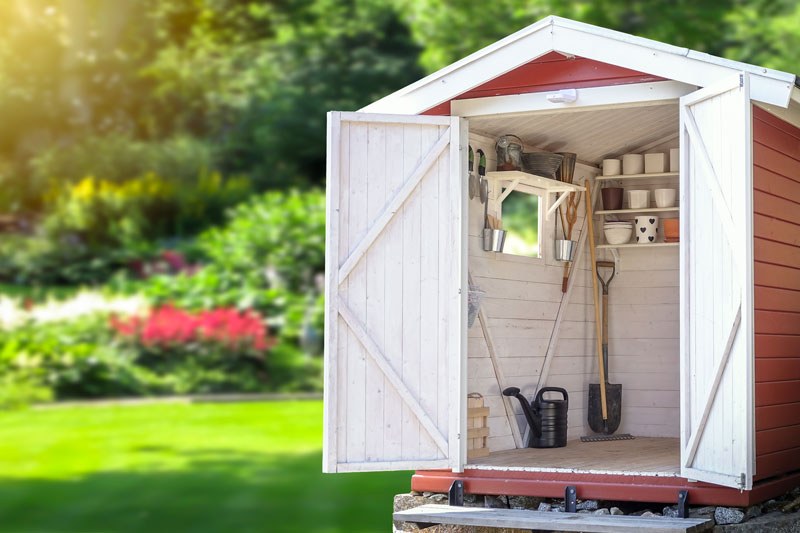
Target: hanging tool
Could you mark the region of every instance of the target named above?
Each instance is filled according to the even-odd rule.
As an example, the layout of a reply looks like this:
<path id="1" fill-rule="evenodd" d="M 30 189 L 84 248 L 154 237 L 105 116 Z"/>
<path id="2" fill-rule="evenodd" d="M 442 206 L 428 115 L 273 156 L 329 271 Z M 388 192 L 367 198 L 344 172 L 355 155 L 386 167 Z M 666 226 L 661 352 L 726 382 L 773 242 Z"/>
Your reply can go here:
<path id="1" fill-rule="evenodd" d="M 468 169 L 469 173 L 468 184 L 469 199 L 471 200 L 475 198 L 479 193 L 479 186 L 480 186 L 477 176 L 473 173 L 474 167 L 474 154 L 473 149 L 470 144 L 468 147 Z"/>
<path id="2" fill-rule="evenodd" d="M 566 224 L 561 211 L 561 207 L 559 207 L 559 215 L 562 219 L 561 222 L 565 240 L 572 240 L 573 228 L 577 220 L 577 212 L 581 199 L 581 192 L 571 192 L 567 200 L 566 209 Z M 575 153 L 565 153 L 560 153 L 563 157 L 562 163 L 559 172 L 559 180 L 568 184 L 573 182 L 574 170 L 577 158 Z M 562 293 L 566 293 L 568 282 L 570 266 L 570 262 L 565 262 L 564 267 L 564 273 L 562 283 Z"/>
<path id="3" fill-rule="evenodd" d="M 590 428 L 597 433 L 602 433 L 602 435 L 589 436 L 581 439 L 590 442 L 612 440 L 627 440 L 635 438 L 628 434 L 611 435 L 619 428 L 621 420 L 621 407 L 622 385 L 608 383 L 608 333 L 609 311 L 608 305 L 609 295 L 609 286 L 615 275 L 615 263 L 611 261 L 596 261 L 595 273 L 602 286 L 602 350 L 603 372 L 606 377 L 605 385 L 606 395 L 607 418 L 603 419 L 600 415 L 599 404 L 599 384 L 590 384 L 589 393 L 589 404 L 588 419 Z M 611 275 L 607 280 L 601 275 L 600 268 L 611 268 Z"/>
<path id="4" fill-rule="evenodd" d="M 485 154 L 482 149 L 478 149 L 477 154 L 479 155 L 478 168 L 480 195 L 480 200 L 484 205 L 484 229 L 489 228 L 488 215 L 488 181 L 485 177 L 486 169 L 486 159 Z"/>

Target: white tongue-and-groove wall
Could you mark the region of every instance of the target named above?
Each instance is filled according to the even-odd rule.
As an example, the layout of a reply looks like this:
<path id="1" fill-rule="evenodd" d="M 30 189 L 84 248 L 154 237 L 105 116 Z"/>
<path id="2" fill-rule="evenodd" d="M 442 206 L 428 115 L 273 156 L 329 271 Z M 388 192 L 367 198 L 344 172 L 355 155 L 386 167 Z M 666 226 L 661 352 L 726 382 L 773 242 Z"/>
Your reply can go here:
<path id="1" fill-rule="evenodd" d="M 678 294 L 678 247 L 623 251 L 622 269 L 613 282 L 610 294 L 610 382 L 623 384 L 623 416 L 620 431 L 642 436 L 678 437 L 678 369 L 679 365 Z M 476 197 L 469 203 L 469 269 L 475 283 L 487 292 L 482 308 L 486 316 L 500 367 L 505 376 L 504 386 L 518 386 L 530 400 L 535 392 L 562 297 L 563 264 L 552 259 L 556 220 L 545 221 L 541 246 L 546 247 L 544 260 L 482 251 L 480 234 L 483 226 L 483 206 Z M 589 432 L 586 417 L 588 385 L 598 381 L 589 250 L 587 241 L 580 261 L 573 265 L 575 283 L 561 324 L 558 342 L 545 385 L 563 387 L 569 392 L 569 439 L 575 439 Z M 511 449 L 515 446 L 486 343 L 477 319 L 468 333 L 468 391 L 481 393 L 491 411 L 489 448 L 493 451 Z M 487 157 L 487 171 L 496 169 L 494 139 L 471 132 L 470 143 L 474 150 L 483 149 Z M 585 221 L 585 197 L 579 208 L 573 239 L 578 240 Z M 574 180 L 577 184 L 598 171 L 578 163 Z M 511 399 L 521 434 L 526 426 L 518 400 Z M 602 231 L 597 217 L 595 232 Z M 598 250 L 598 259 L 605 259 L 604 252 Z M 493 204 L 490 199 L 489 214 L 493 213 Z M 490 190 L 490 198 L 494 198 L 497 191 Z"/>

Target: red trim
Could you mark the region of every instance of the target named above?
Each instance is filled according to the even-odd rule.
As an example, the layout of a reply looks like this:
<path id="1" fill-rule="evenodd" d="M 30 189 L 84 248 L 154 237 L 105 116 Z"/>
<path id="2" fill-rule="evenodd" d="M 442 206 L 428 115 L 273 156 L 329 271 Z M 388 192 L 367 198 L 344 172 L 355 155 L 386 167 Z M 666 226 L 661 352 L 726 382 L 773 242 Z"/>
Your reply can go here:
<path id="1" fill-rule="evenodd" d="M 447 492 L 453 481 L 459 479 L 464 481 L 466 493 L 473 494 L 510 495 L 538 497 L 563 498 L 566 485 L 576 485 L 579 498 L 613 501 L 676 502 L 679 490 L 689 489 L 689 503 L 695 505 L 714 505 L 745 506 L 777 496 L 800 484 L 800 472 L 756 484 L 752 491 L 741 491 L 731 488 L 700 482 L 690 482 L 684 478 L 641 476 L 602 475 L 469 470 L 461 474 L 455 474 L 449 471 L 436 470 L 432 471 L 418 471 L 412 476 L 411 489 L 420 492 Z"/>
<path id="2" fill-rule="evenodd" d="M 595 87 L 659 81 L 665 81 L 663 78 L 618 66 L 578 57 L 568 58 L 554 51 L 545 55 L 467 91 L 452 99 L 455 100 L 549 91 L 558 89 Z M 428 115 L 447 115 L 451 114 L 450 101 L 446 101 L 422 113 Z"/>

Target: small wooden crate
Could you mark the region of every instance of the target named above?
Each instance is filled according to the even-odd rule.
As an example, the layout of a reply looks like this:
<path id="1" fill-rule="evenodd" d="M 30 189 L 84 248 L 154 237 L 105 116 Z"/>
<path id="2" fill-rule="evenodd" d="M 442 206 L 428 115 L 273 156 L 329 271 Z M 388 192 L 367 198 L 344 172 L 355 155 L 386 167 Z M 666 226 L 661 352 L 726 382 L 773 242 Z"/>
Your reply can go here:
<path id="1" fill-rule="evenodd" d="M 482 395 L 478 393 L 468 393 L 467 434 L 467 458 L 471 459 L 488 456 L 490 452 L 488 445 L 489 429 L 488 424 L 489 408 L 484 406 L 484 401 Z"/>

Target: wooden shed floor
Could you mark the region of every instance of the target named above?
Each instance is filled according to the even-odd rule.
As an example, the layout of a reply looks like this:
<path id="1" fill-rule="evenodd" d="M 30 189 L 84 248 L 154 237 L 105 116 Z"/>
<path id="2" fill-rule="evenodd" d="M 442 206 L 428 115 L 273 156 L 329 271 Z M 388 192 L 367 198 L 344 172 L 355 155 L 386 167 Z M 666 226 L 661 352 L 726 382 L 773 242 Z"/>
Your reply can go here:
<path id="1" fill-rule="evenodd" d="M 468 462 L 467 469 L 542 471 L 586 473 L 640 474 L 666 476 L 679 476 L 680 440 L 676 438 L 662 438 L 638 437 L 631 440 L 584 443 L 579 440 L 568 441 L 567 446 L 561 448 L 539 449 L 528 448 L 494 452 L 486 457 L 474 459 Z"/>

